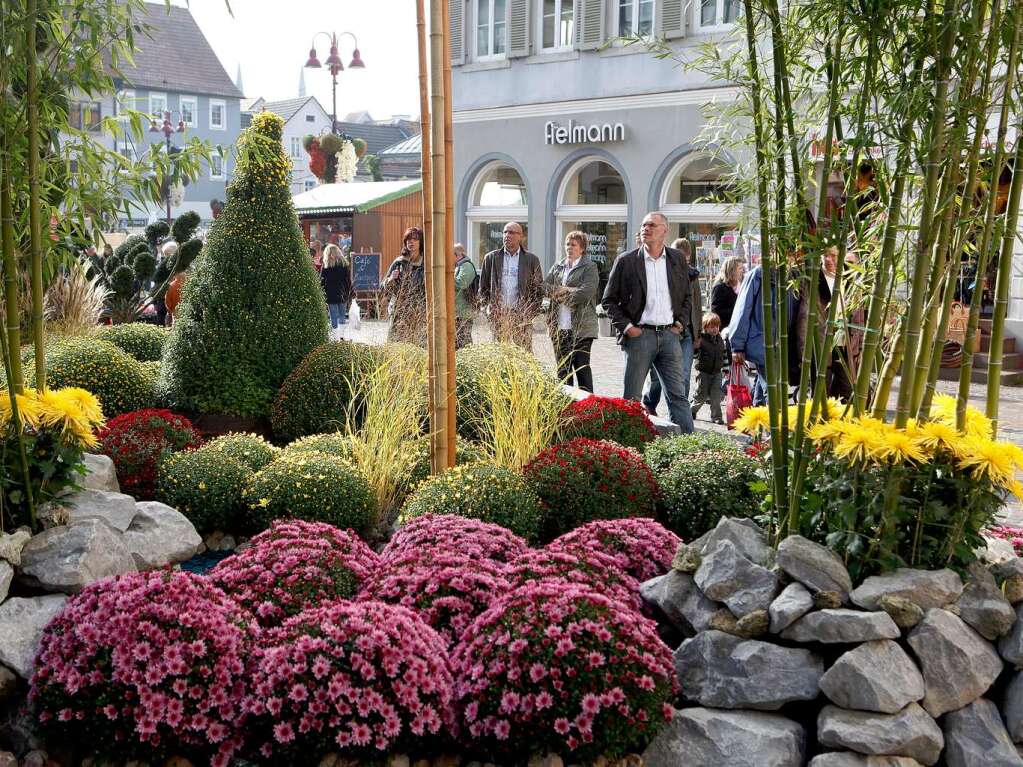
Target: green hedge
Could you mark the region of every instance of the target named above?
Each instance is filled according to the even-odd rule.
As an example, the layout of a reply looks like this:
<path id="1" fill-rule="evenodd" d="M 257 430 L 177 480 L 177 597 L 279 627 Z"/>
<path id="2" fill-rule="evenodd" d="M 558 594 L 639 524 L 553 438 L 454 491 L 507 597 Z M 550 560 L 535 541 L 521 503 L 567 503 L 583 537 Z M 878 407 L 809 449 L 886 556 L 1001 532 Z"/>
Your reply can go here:
<path id="1" fill-rule="evenodd" d="M 733 438 L 717 432 L 709 431 L 689 434 L 660 437 L 647 444 L 643 450 L 645 460 L 655 473 L 666 471 L 677 458 L 708 450 L 721 450 L 741 453 L 739 442 Z"/>
<path id="2" fill-rule="evenodd" d="M 729 449 L 712 449 L 678 456 L 659 478 L 662 492 L 662 523 L 685 540 L 692 540 L 713 529 L 722 517 L 752 517 L 758 514 L 761 499 L 751 486 L 758 482 L 757 463 L 740 451 Z"/>
<path id="3" fill-rule="evenodd" d="M 127 353 L 140 362 L 148 362 L 159 361 L 169 332 L 167 328 L 147 323 L 131 323 L 118 325 L 102 326 L 97 333 L 97 337 L 113 344 Z"/>

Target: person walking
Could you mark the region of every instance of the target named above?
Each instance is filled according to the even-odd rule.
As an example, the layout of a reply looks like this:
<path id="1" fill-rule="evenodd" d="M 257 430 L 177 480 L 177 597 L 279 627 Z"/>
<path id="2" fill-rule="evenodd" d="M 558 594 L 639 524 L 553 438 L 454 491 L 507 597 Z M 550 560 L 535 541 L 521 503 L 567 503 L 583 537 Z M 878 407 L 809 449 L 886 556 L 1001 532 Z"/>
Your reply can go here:
<path id="1" fill-rule="evenodd" d="M 709 402 L 711 409 L 711 419 L 713 423 L 723 424 L 721 405 L 723 394 L 721 386 L 722 370 L 727 363 L 724 343 L 721 333 L 721 319 L 712 311 L 703 317 L 699 348 L 696 353 L 697 381 L 697 391 L 692 404 L 692 416 L 694 420 L 703 404 Z"/>
<path id="2" fill-rule="evenodd" d="M 472 329 L 477 295 L 478 283 L 476 279 L 478 275 L 474 263 L 467 257 L 463 243 L 456 243 L 453 248 L 455 256 L 454 274 L 455 290 L 455 346 L 456 350 L 472 343 Z"/>
<path id="3" fill-rule="evenodd" d="M 544 290 L 550 299 L 547 317 L 548 327 L 558 367 L 558 375 L 563 382 L 593 393 L 593 377 L 590 365 L 591 346 L 598 333 L 596 305 L 600 276 L 599 266 L 587 255 L 587 235 L 577 230 L 567 234 L 564 244 L 565 257 L 552 266 L 544 282 Z"/>
<path id="4" fill-rule="evenodd" d="M 340 340 L 344 337 L 352 295 L 352 283 L 350 263 L 348 258 L 337 244 L 328 244 L 324 250 L 323 264 L 320 274 L 320 281 L 325 293 L 331 326 L 331 333 L 333 340 Z"/>
<path id="5" fill-rule="evenodd" d="M 762 267 L 758 265 L 745 275 L 737 296 L 730 324 L 728 328 L 728 339 L 733 363 L 742 366 L 749 362 L 757 368 L 758 374 L 753 382 L 751 396 L 754 405 L 762 405 L 767 403 L 767 387 L 764 378 L 766 367 L 766 357 L 762 303 L 761 299 L 762 283 Z"/>
<path id="6" fill-rule="evenodd" d="M 427 339 L 426 290 L 422 230 L 417 227 L 411 227 L 403 234 L 401 254 L 392 263 L 385 278 L 383 288 L 384 295 L 390 297 L 389 312 L 391 322 L 387 341 L 411 343 L 425 348 Z"/>
<path id="7" fill-rule="evenodd" d="M 711 312 L 719 316 L 722 328 L 727 328 L 730 324 L 737 297 L 746 269 L 744 258 L 737 256 L 730 256 L 724 260 L 716 277 L 711 292 Z"/>
<path id="8" fill-rule="evenodd" d="M 699 280 L 699 271 L 692 266 L 691 245 L 687 238 L 676 238 L 670 246 L 682 254 L 688 269 L 691 294 L 690 309 L 680 341 L 682 353 L 682 376 L 684 397 L 689 400 L 694 352 L 699 346 L 700 332 L 703 313 L 702 290 Z M 655 372 L 651 373 L 643 399 L 644 405 L 651 415 L 656 415 L 662 393 L 662 382 Z"/>
<path id="9" fill-rule="evenodd" d="M 641 232 L 642 246 L 620 256 L 613 265 L 603 297 L 602 304 L 613 324 L 626 357 L 624 380 L 624 398 L 637 401 L 641 399 L 644 382 L 652 369 L 660 376 L 672 421 L 686 434 L 694 431 L 690 406 L 683 393 L 681 345 L 678 340 L 690 317 L 691 292 L 688 267 L 681 253 L 665 245 L 668 223 L 663 214 L 653 211 L 644 217 Z"/>
<path id="10" fill-rule="evenodd" d="M 480 298 L 487 311 L 495 340 L 514 343 L 532 352 L 532 336 L 533 318 L 541 312 L 543 276 L 539 258 L 521 247 L 523 236 L 522 226 L 516 222 L 508 222 L 503 229 L 503 248 L 486 253 L 482 265 L 480 279 Z"/>

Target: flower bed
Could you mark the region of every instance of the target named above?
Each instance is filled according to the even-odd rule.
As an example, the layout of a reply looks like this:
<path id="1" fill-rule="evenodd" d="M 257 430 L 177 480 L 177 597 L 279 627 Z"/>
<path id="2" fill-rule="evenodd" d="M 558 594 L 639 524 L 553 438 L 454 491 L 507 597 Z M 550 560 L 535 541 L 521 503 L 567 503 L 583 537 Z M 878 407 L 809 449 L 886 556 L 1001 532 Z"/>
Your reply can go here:
<path id="1" fill-rule="evenodd" d="M 566 422 L 562 430 L 563 439 L 567 440 L 577 437 L 613 441 L 624 446 L 642 450 L 643 446 L 656 438 L 657 432 L 642 403 L 630 400 L 592 395 L 584 399 L 571 403 L 564 411 Z"/>
<path id="2" fill-rule="evenodd" d="M 547 548 L 554 551 L 566 551 L 577 554 L 598 551 L 613 557 L 617 568 L 641 582 L 663 574 L 669 570 L 681 539 L 655 520 L 647 518 L 627 518 L 615 520 L 596 520 L 577 528 L 554 540 Z"/>
<path id="3" fill-rule="evenodd" d="M 410 552 L 456 552 L 468 558 L 479 560 L 487 559 L 507 563 L 526 551 L 529 547 L 525 540 L 503 527 L 478 520 L 449 514 L 427 514 L 412 520 L 397 531 L 380 554 L 384 560 L 399 558 Z"/>
<path id="4" fill-rule="evenodd" d="M 549 547 L 545 549 L 531 549 L 512 561 L 509 576 L 515 587 L 544 580 L 575 584 L 597 590 L 622 605 L 638 611 L 642 609 L 642 602 L 639 596 L 639 584 L 634 578 L 618 568 L 614 557 L 599 550 L 564 549 Z"/>

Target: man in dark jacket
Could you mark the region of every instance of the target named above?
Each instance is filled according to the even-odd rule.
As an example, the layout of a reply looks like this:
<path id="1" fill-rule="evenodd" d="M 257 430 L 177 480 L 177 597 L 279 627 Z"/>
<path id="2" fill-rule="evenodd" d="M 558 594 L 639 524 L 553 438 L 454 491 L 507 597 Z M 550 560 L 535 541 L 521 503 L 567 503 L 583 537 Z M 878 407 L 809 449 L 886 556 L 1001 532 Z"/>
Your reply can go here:
<path id="1" fill-rule="evenodd" d="M 532 352 L 533 319 L 541 312 L 543 295 L 542 290 L 543 273 L 538 257 L 522 248 L 523 230 L 521 225 L 516 222 L 508 222 L 503 229 L 503 248 L 486 254 L 481 267 L 479 297 L 488 314 L 495 340 L 513 342 Z"/>
<path id="2" fill-rule="evenodd" d="M 610 318 L 626 357 L 623 397 L 637 401 L 641 399 L 644 382 L 652 368 L 661 379 L 671 419 L 685 433 L 692 433 L 693 427 L 690 405 L 684 394 L 682 375 L 682 356 L 679 338 L 689 322 L 691 295 L 688 267 L 680 252 L 665 246 L 668 224 L 662 213 L 650 212 L 643 220 L 641 232 L 642 246 L 618 257 L 613 265 L 603 297 L 602 304 Z"/>

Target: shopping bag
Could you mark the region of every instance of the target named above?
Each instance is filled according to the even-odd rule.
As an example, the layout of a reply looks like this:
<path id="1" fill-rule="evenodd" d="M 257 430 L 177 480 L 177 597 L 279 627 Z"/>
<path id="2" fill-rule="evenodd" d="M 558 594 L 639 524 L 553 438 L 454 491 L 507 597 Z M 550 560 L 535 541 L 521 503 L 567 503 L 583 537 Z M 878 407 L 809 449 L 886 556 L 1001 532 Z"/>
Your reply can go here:
<path id="1" fill-rule="evenodd" d="M 749 388 L 743 382 L 741 365 L 733 363 L 730 368 L 729 378 L 726 395 L 726 420 L 728 429 L 732 429 L 734 420 L 739 417 L 743 409 L 752 406 L 752 398 Z"/>
<path id="2" fill-rule="evenodd" d="M 353 331 L 357 331 L 361 329 L 361 312 L 357 301 L 353 299 L 350 307 L 348 321 L 349 330 Z"/>

